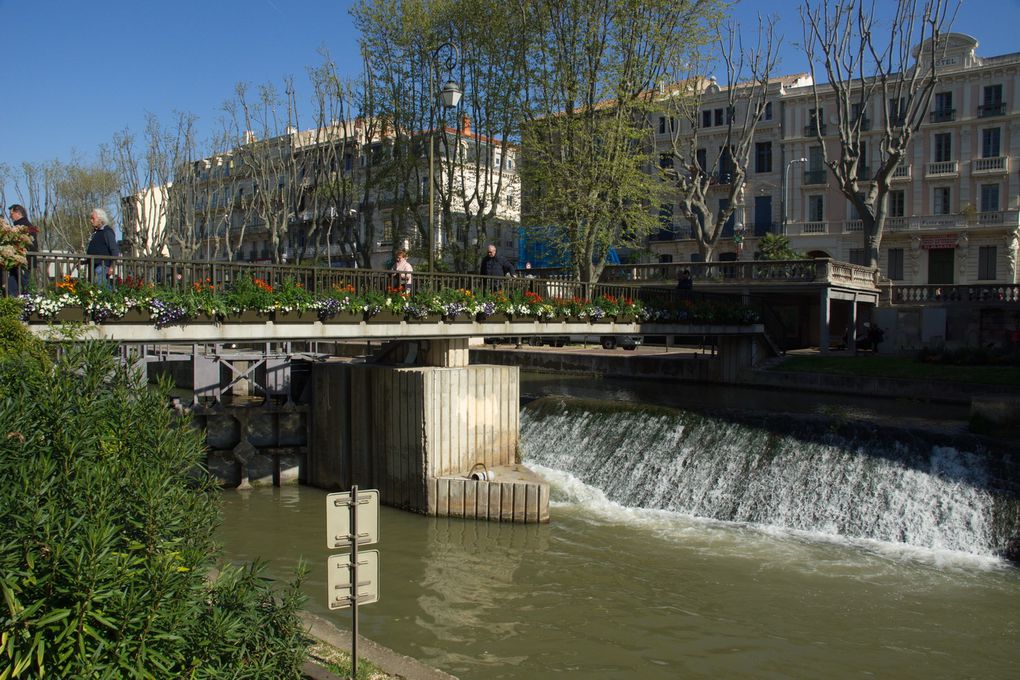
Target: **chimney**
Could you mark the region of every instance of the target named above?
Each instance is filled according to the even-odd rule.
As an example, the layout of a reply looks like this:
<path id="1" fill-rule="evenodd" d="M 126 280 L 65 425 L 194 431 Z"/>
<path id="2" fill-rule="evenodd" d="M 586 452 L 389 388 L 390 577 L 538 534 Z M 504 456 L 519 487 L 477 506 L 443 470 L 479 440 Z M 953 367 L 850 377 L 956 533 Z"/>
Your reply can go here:
<path id="1" fill-rule="evenodd" d="M 471 120 L 468 115 L 464 114 L 461 119 L 461 135 L 466 136 L 471 136 Z"/>

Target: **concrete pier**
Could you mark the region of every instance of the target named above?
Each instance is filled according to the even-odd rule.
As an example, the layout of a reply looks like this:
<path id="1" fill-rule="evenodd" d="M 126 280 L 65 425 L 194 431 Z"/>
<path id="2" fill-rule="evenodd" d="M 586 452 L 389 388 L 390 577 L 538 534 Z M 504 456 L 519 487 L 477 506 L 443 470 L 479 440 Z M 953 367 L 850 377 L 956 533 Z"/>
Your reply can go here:
<path id="1" fill-rule="evenodd" d="M 466 365 L 467 348 L 457 346 L 450 353 L 430 352 L 432 360 L 439 359 L 448 366 L 399 366 L 329 362 L 313 366 L 312 377 L 314 399 L 311 411 L 311 434 L 305 479 L 310 485 L 328 489 L 345 489 L 356 483 L 363 488 L 378 488 L 383 504 L 426 514 L 515 522 L 548 521 L 548 488 L 519 464 L 519 370 L 514 366 Z M 495 472 L 493 481 L 467 479 L 473 469 Z"/>

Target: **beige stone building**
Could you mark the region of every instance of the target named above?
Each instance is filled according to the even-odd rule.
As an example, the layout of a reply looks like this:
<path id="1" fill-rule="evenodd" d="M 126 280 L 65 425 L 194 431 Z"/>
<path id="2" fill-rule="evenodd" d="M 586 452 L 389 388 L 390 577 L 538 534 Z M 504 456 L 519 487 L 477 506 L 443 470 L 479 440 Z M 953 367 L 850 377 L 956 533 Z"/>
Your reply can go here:
<path id="1" fill-rule="evenodd" d="M 984 58 L 977 54 L 978 41 L 966 35 L 950 33 L 928 116 L 909 147 L 908 157 L 894 173 L 880 255 L 881 275 L 898 285 L 997 284 L 1018 282 L 1017 252 L 1020 229 L 1020 53 Z M 717 249 L 717 259 L 752 259 L 758 235 L 771 231 L 786 232 L 794 249 L 810 255 L 858 263 L 866 261 L 862 224 L 823 164 L 814 124 L 819 123 L 831 155 L 839 155 L 834 104 L 827 87 L 819 87 L 820 101 L 817 107 L 810 81 L 785 78 L 770 96 L 772 116 L 761 121 L 753 144 L 746 186 L 732 223 L 739 238 L 727 234 Z M 877 101 L 864 114 L 862 177 L 876 170 L 867 160 L 878 157 L 884 102 Z M 687 261 L 698 250 L 680 222 L 672 235 L 651 242 L 651 250 L 664 260 Z M 705 120 L 715 121 L 715 103 L 705 95 Z"/>
<path id="2" fill-rule="evenodd" d="M 421 231 L 428 224 L 429 186 L 428 137 L 436 144 L 432 172 L 438 186 L 433 210 L 436 258 L 442 258 L 452 230 L 468 213 L 477 214 L 482 204 L 491 213 L 488 240 L 497 242 L 508 253 L 516 251 L 520 217 L 520 185 L 516 167 L 517 147 L 474 134 L 466 117 L 459 128 L 445 128 L 445 141 L 439 133 L 411 135 L 408 148 L 395 150 L 393 133 L 385 125 L 359 119 L 308 130 L 289 129 L 283 135 L 260 141 L 250 132 L 236 148 L 195 162 L 177 173 L 191 181 L 176 181 L 169 220 L 194 233 L 193 257 L 226 260 L 229 251 L 237 261 L 314 261 L 351 267 L 355 248 L 369 249 L 372 267 L 382 267 L 398 247 L 417 253 L 417 267 L 425 262 L 428 244 Z M 450 224 L 444 224 L 443 193 L 448 191 Z M 274 257 L 273 231 L 279 235 L 279 255 Z"/>

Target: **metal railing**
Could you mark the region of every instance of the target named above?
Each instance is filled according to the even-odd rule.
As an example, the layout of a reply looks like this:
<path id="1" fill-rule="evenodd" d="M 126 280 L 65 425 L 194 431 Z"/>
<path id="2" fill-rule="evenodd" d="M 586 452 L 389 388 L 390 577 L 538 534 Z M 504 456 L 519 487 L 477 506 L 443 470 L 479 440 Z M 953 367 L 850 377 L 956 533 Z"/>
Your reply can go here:
<path id="1" fill-rule="evenodd" d="M 259 264 L 217 261 L 187 261 L 164 258 L 142 258 L 91 256 L 45 253 L 32 253 L 31 283 L 38 290 L 68 279 L 86 281 L 98 285 L 102 283 L 96 276 L 97 265 L 110 262 L 113 272 L 109 282 L 112 287 L 149 284 L 183 290 L 196 284 L 224 289 L 242 278 L 258 279 L 275 288 L 289 281 L 298 284 L 313 295 L 323 294 L 339 288 L 352 287 L 359 293 L 391 290 L 399 284 L 396 272 L 385 270 L 346 269 L 275 264 Z M 530 291 L 549 298 L 577 298 L 592 300 L 604 294 L 638 299 L 639 287 L 631 283 L 609 282 L 589 283 L 567 280 L 561 277 L 542 279 L 535 276 L 492 277 L 473 274 L 412 272 L 411 289 L 415 292 L 436 292 L 449 289 L 463 289 L 477 292 L 498 290 L 511 295 Z"/>

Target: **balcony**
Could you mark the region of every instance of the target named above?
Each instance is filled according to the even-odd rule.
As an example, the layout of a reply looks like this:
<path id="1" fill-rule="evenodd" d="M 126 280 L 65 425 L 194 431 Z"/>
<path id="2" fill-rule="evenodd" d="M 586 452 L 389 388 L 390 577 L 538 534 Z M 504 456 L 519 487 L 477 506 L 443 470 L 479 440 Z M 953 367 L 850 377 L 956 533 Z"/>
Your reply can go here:
<path id="1" fill-rule="evenodd" d="M 955 109 L 938 109 L 930 112 L 929 117 L 931 123 L 935 123 L 950 122 L 955 120 Z"/>
<path id="2" fill-rule="evenodd" d="M 1020 211 L 990 211 L 978 213 L 977 218 L 977 224 L 980 226 L 1003 226 L 1011 228 L 1015 228 L 1020 225 Z"/>
<path id="3" fill-rule="evenodd" d="M 804 174 L 804 185 L 814 185 L 825 184 L 827 172 L 826 170 L 807 170 Z"/>
<path id="4" fill-rule="evenodd" d="M 901 231 L 907 229 L 907 218 L 903 216 L 896 217 L 887 217 L 883 228 L 888 231 Z"/>
<path id="5" fill-rule="evenodd" d="M 997 102 L 995 103 L 979 105 L 978 110 L 978 117 L 982 118 L 1005 115 L 1006 111 L 1006 107 L 1005 102 Z"/>
<path id="6" fill-rule="evenodd" d="M 844 221 L 843 229 L 843 233 L 858 233 L 863 232 L 863 220 L 859 219 Z"/>
<path id="7" fill-rule="evenodd" d="M 804 234 L 827 234 L 827 222 L 823 221 L 813 221 L 811 222 L 806 222 L 802 224 L 801 233 Z"/>
<path id="8" fill-rule="evenodd" d="M 945 177 L 959 177 L 959 161 L 954 160 L 952 161 L 944 161 L 927 163 L 925 175 L 926 178 Z"/>
<path id="9" fill-rule="evenodd" d="M 821 135 L 823 136 L 827 134 L 827 127 L 825 122 L 812 122 L 805 126 L 804 131 L 804 136 L 812 136 Z"/>
<path id="10" fill-rule="evenodd" d="M 972 160 L 972 174 L 977 175 L 983 175 L 1004 174 L 1008 172 L 1008 157 L 1000 156 L 981 158 Z"/>
<path id="11" fill-rule="evenodd" d="M 912 173 L 910 164 L 905 164 L 901 163 L 894 169 L 890 179 L 893 181 L 910 181 Z"/>

